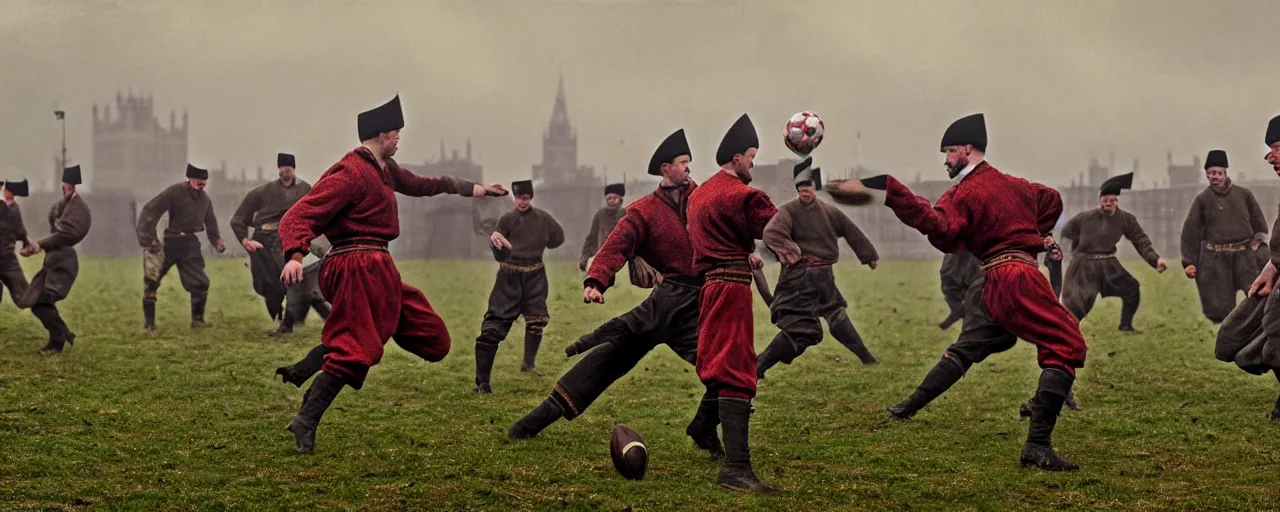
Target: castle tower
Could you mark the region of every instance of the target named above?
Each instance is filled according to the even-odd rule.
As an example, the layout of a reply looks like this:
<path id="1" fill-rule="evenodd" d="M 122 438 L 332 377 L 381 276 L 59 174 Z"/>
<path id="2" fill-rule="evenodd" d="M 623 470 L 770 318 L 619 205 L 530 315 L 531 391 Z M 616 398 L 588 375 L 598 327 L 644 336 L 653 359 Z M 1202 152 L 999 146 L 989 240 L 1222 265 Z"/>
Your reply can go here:
<path id="1" fill-rule="evenodd" d="M 93 148 L 92 185 L 95 190 L 114 190 L 127 192 L 134 197 L 149 198 L 167 185 L 181 181 L 188 157 L 187 115 L 184 110 L 182 126 L 175 126 L 176 115 L 171 111 L 168 129 L 164 128 L 154 114 L 154 102 L 150 95 L 134 96 L 131 91 L 126 97 L 117 93 L 114 118 L 109 105 L 105 107 L 100 116 L 97 104 L 92 107 L 94 116 L 92 131 Z"/>

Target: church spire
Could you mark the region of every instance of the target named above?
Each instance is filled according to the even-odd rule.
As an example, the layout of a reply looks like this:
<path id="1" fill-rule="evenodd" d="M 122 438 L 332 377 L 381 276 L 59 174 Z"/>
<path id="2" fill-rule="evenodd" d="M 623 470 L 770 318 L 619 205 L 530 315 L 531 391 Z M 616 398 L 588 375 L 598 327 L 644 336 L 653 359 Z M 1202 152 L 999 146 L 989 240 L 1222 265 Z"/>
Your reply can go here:
<path id="1" fill-rule="evenodd" d="M 560 74 L 559 79 L 557 93 L 552 115 L 551 124 L 553 127 L 558 125 L 567 127 L 569 123 L 566 98 L 564 87 L 564 83 L 563 74 Z"/>

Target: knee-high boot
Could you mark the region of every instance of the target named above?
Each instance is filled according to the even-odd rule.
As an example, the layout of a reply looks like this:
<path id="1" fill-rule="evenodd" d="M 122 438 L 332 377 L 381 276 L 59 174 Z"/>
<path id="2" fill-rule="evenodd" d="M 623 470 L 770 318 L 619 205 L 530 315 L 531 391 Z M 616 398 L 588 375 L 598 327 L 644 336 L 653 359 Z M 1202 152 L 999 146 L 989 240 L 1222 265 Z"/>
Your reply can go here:
<path id="1" fill-rule="evenodd" d="M 694 417 L 686 429 L 686 434 L 692 439 L 697 447 L 708 452 L 712 460 L 724 458 L 724 451 L 717 433 L 717 427 L 720 423 L 719 402 L 717 395 L 714 391 L 708 390 L 701 399 Z"/>
<path id="2" fill-rule="evenodd" d="M 491 373 L 498 346 L 499 345 L 478 341 L 475 346 L 476 366 L 475 386 L 473 392 L 477 394 L 487 394 L 492 393 L 490 381 Z"/>
<path id="3" fill-rule="evenodd" d="M 309 351 L 303 358 L 293 365 L 278 367 L 275 373 L 282 378 L 284 382 L 290 383 L 299 388 L 316 373 L 320 371 L 323 365 L 325 355 L 328 351 L 327 347 L 322 344 L 318 344 Z"/>
<path id="4" fill-rule="evenodd" d="M 940 361 L 933 367 L 913 393 L 904 401 L 894 406 L 887 408 L 891 415 L 900 419 L 909 419 L 921 409 L 948 389 L 965 374 L 967 367 L 950 355 L 944 355 Z"/>
<path id="5" fill-rule="evenodd" d="M 719 401 L 719 413 L 724 437 L 725 457 L 723 466 L 718 478 L 718 483 L 725 488 L 744 492 L 773 494 L 778 490 L 761 481 L 754 473 L 750 458 L 749 441 L 749 424 L 752 408 L 749 400 L 735 398 L 721 397 Z"/>
<path id="6" fill-rule="evenodd" d="M 536 358 L 543 336 L 540 332 L 536 333 L 526 330 L 524 342 L 524 350 L 523 361 L 520 370 L 522 372 L 531 372 L 539 376 L 543 375 L 536 367 Z"/>
<path id="7" fill-rule="evenodd" d="M 880 362 L 869 350 L 866 346 L 856 328 L 848 317 L 844 316 L 841 320 L 830 326 L 831 334 L 844 346 L 857 356 L 864 365 L 874 365 Z"/>
<path id="8" fill-rule="evenodd" d="M 1032 411 L 1028 434 L 1020 459 L 1023 466 L 1032 466 L 1051 471 L 1068 471 L 1078 469 L 1077 465 L 1061 459 L 1052 449 L 1052 434 L 1064 403 L 1072 388 L 1074 377 L 1064 371 L 1052 367 L 1042 371 Z"/>
<path id="9" fill-rule="evenodd" d="M 327 373 L 321 373 L 306 393 L 306 397 L 302 406 L 298 413 L 286 428 L 295 435 L 296 447 L 299 452 L 313 454 L 315 449 L 315 437 L 318 425 L 323 415 L 345 384 L 345 380 Z"/>
<path id="10" fill-rule="evenodd" d="M 508 430 L 508 437 L 513 440 L 528 439 L 535 437 L 548 426 L 563 417 L 564 410 L 554 397 L 548 397 L 534 409 L 511 426 Z"/>

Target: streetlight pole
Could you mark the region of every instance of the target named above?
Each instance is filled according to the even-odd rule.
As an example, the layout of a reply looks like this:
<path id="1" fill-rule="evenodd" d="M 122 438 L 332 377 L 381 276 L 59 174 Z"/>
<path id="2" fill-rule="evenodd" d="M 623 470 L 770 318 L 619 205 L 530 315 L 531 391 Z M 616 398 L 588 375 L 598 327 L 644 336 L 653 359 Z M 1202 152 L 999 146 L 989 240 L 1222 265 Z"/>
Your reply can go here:
<path id="1" fill-rule="evenodd" d="M 55 171 L 56 176 L 53 182 L 55 190 L 57 187 L 57 183 L 59 183 L 61 179 L 61 174 L 66 167 L 67 161 L 67 153 L 65 139 L 65 111 L 56 109 L 54 113 L 57 120 L 61 121 L 62 140 L 61 149 L 60 168 Z"/>

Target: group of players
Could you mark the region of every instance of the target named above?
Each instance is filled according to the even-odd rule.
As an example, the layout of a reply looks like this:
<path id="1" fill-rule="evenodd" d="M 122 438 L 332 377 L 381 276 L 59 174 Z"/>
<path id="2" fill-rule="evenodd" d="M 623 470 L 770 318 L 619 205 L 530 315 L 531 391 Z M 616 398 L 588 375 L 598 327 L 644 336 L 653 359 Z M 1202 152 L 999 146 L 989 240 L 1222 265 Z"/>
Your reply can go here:
<path id="1" fill-rule="evenodd" d="M 1118 195 L 1132 184 L 1132 174 L 1111 178 L 1101 187 L 1099 206 L 1069 219 L 1060 236 L 1071 240 L 1072 257 L 1064 279 L 1045 279 L 1036 256 L 1043 253 L 1052 276 L 1065 256 L 1052 235 L 1064 207 L 1057 190 L 1000 172 L 985 160 L 986 126 L 981 113 L 961 118 L 946 129 L 939 146 L 953 184 L 934 205 L 889 175 L 822 184 L 821 171 L 807 158 L 793 169 L 797 198 L 780 206 L 750 184 L 759 139 L 746 113 L 730 126 L 715 154 L 718 170 L 701 185 L 689 178 L 692 154 L 682 129 L 662 140 L 649 162 L 648 174 L 662 177 L 657 189 L 623 208 L 623 185 L 606 186 L 606 205 L 595 217 L 582 253 L 583 301 L 599 304 L 625 265 L 633 284 L 653 290 L 644 301 L 569 345 L 566 355 L 586 354 L 556 382 L 549 396 L 507 430 L 512 439 L 531 439 L 559 419 L 572 420 L 661 343 L 694 366 L 706 389 L 685 432 L 697 447 L 724 461 L 717 483 L 738 491 L 774 493 L 752 470 L 748 438 L 757 381 L 778 362 L 788 364 L 824 337 L 820 321 L 825 318 L 833 336 L 866 364 L 878 363 L 849 318 L 833 273 L 842 237 L 869 269 L 878 267 L 877 250 L 842 211 L 816 197 L 824 188 L 837 203 L 865 204 L 869 189 L 884 190 L 884 204 L 944 253 L 943 291 L 952 312 L 940 328 L 964 320 L 958 337 L 910 396 L 887 411 L 906 421 L 959 380 L 972 365 L 1014 346 L 1018 337 L 1035 344 L 1042 372 L 1036 392 L 1022 408 L 1031 423 L 1020 463 L 1052 471 L 1078 468 L 1054 452 L 1051 436 L 1064 403 L 1072 407 L 1072 386 L 1088 348 L 1078 326 L 1098 295 L 1122 298 L 1120 330 L 1130 331 L 1139 300 L 1138 282 L 1115 260 L 1116 243 L 1127 237 L 1147 263 L 1163 273 L 1166 267 L 1133 215 L 1118 208 Z M 543 252 L 564 244 L 564 230 L 548 212 L 532 206 L 533 182 L 515 181 L 510 189 L 453 178 L 416 176 L 394 162 L 404 117 L 398 97 L 356 117 L 360 145 L 327 170 L 313 187 L 295 176 L 294 156 L 278 155 L 279 178 L 248 193 L 232 220 L 233 233 L 249 253 L 254 287 L 285 334 L 313 308 L 325 319 L 321 342 L 296 363 L 275 370 L 283 380 L 299 387 L 315 377 L 289 426 L 299 451 L 313 453 L 319 420 L 344 386 L 360 389 L 389 339 L 426 361 L 440 362 L 452 348 L 450 332 L 422 292 L 403 282 L 386 246 L 400 234 L 395 193 L 418 197 L 451 194 L 472 197 L 513 195 L 515 208 L 499 217 L 490 240 L 499 269 L 475 345 L 475 393 L 492 393 L 491 372 L 497 349 L 518 317 L 525 318 L 523 371 L 537 372 L 536 357 L 549 316 Z M 1210 185 L 1192 205 L 1182 236 L 1184 273 L 1197 280 L 1205 315 L 1222 324 L 1215 355 L 1257 375 L 1280 368 L 1280 311 L 1272 305 L 1280 240 L 1266 240 L 1266 223 L 1251 193 L 1226 179 L 1226 153 L 1213 151 L 1205 163 Z M 90 210 L 77 194 L 79 167 L 64 171 L 63 196 L 49 212 L 51 236 L 30 242 L 14 198 L 27 195 L 26 182 L 6 182 L 0 225 L 0 279 L 20 308 L 30 308 L 50 333 L 43 354 L 57 353 L 75 339 L 54 306 L 70 292 L 78 269 L 74 247 L 89 232 Z M 164 274 L 175 265 L 191 299 L 191 326 L 203 327 L 209 283 L 197 235 L 203 231 L 219 253 L 225 249 L 205 186 L 209 172 L 188 164 L 187 181 L 168 187 L 143 207 L 136 229 L 144 254 L 144 330 L 155 332 L 156 291 Z M 753 281 L 764 295 L 779 333 L 758 357 L 753 343 Z M 776 257 L 783 267 L 773 293 L 760 283 L 758 242 Z M 45 251 L 44 266 L 28 286 L 12 250 L 19 240 L 25 257 Z M 1280 120 L 1277 115 L 1266 129 L 1267 159 L 1280 175 Z M 161 242 L 154 231 L 161 215 L 170 216 Z M 1236 306 L 1235 291 L 1245 290 L 1250 298 Z"/>

